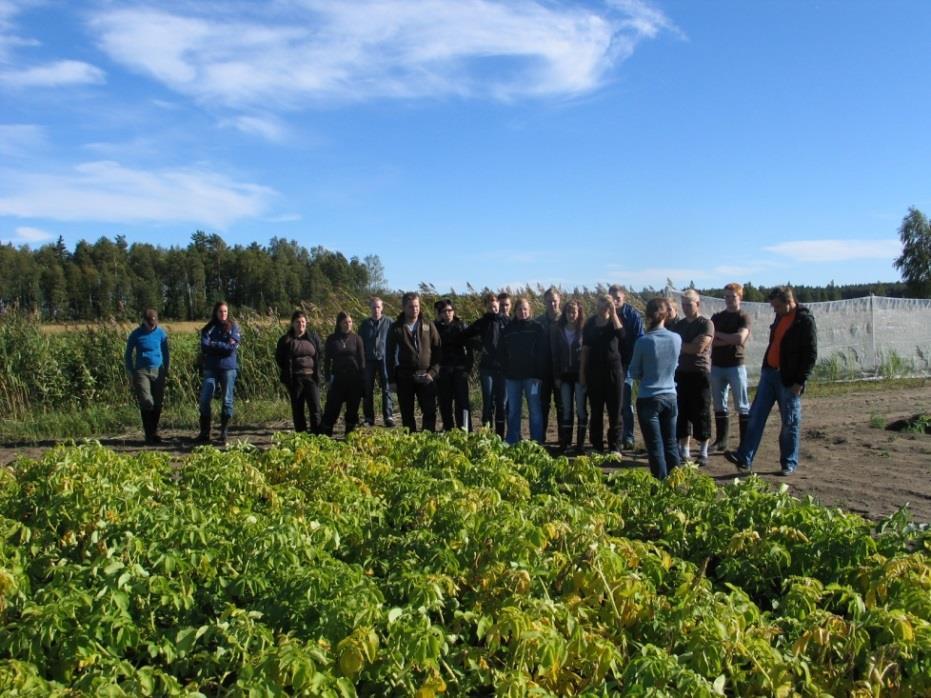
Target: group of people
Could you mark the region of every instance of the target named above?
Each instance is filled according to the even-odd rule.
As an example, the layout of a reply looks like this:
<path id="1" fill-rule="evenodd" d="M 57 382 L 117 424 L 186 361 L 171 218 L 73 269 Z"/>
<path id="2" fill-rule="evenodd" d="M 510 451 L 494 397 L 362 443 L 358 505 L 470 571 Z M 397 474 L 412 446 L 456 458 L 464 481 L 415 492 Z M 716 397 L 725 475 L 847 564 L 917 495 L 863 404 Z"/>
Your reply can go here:
<path id="1" fill-rule="evenodd" d="M 801 410 L 800 397 L 817 357 L 816 327 L 810 311 L 796 303 L 791 287 L 777 287 L 769 296 L 775 314 L 755 401 L 749 404 L 745 351 L 751 330 L 749 316 L 741 310 L 742 285 L 735 283 L 725 286 L 726 309 L 709 318 L 702 315 L 700 298 L 693 289 L 682 293 L 681 314 L 670 298 L 653 298 L 646 304 L 645 319 L 626 300 L 625 290 L 616 284 L 596 300 L 594 314 L 587 318 L 580 300 L 563 301 L 557 288 L 544 293 L 545 313 L 533 319 L 529 299 L 490 293 L 483 298 L 485 313 L 468 324 L 458 317 L 451 299 L 436 301 L 434 320 L 424 317 L 419 294 L 410 291 L 402 296 L 402 312 L 394 319 L 385 316 L 383 300 L 370 298 L 370 314 L 355 331 L 353 317 L 340 311 L 333 331 L 323 343 L 301 310 L 294 313 L 274 352 L 281 381 L 289 393 L 295 430 L 330 435 L 343 412 L 346 434 L 358 427 L 360 403 L 366 426 L 375 425 L 375 387 L 380 387 L 382 425 L 393 428 L 395 396 L 403 426 L 417 432 L 416 407 L 420 407 L 422 431 L 436 431 L 438 408 L 444 430 L 473 428 L 469 389 L 475 354 L 479 354 L 478 372 L 482 397 L 481 422 L 513 445 L 522 439 L 523 405 L 527 404 L 529 438 L 544 443 L 551 409 L 555 408 L 559 450 L 569 453 L 582 451 L 588 438 L 593 450 L 618 452 L 634 448 L 634 386 L 637 381 L 636 411 L 652 474 L 661 479 L 686 459 L 706 466 L 710 451 L 721 452 L 742 471 L 750 471 L 771 407 L 778 402 L 783 425 L 780 435 L 781 473 L 788 476 L 797 468 Z M 219 302 L 201 333 L 200 429 L 196 441 L 210 441 L 212 399 L 221 395 L 220 440 L 225 443 L 232 410 L 240 332 L 225 303 Z M 168 341 L 151 308 L 128 339 L 125 358 L 140 408 L 146 443 L 159 443 L 158 424 L 169 361 Z M 736 451 L 727 450 L 730 421 L 727 396 L 733 395 L 741 442 Z M 321 409 L 320 386 L 327 384 L 325 407 Z M 690 448 L 693 438 L 698 447 L 694 459 Z M 712 408 L 716 437 L 712 445 Z"/>

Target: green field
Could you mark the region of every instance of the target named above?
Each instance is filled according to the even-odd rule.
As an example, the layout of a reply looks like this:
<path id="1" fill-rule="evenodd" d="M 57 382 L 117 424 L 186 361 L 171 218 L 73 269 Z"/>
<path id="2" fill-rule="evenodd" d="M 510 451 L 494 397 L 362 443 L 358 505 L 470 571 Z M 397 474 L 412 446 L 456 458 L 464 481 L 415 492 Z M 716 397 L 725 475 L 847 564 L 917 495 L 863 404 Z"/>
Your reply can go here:
<path id="1" fill-rule="evenodd" d="M 0 693 L 7 695 L 492 695 L 789 696 L 793 695 L 924 696 L 931 694 L 931 537 L 899 514 L 879 524 L 792 497 L 753 478 L 723 489 L 694 469 L 679 469 L 664 483 L 637 469 L 604 479 L 597 460 L 552 458 L 534 443 L 508 447 L 489 434 L 412 435 L 376 430 L 354 433 L 346 442 L 289 434 L 264 453 L 244 446 L 224 452 L 205 447 L 179 463 L 156 451 L 125 457 L 95 445 L 53 449 L 39 461 L 22 460 L 0 471 Z"/>

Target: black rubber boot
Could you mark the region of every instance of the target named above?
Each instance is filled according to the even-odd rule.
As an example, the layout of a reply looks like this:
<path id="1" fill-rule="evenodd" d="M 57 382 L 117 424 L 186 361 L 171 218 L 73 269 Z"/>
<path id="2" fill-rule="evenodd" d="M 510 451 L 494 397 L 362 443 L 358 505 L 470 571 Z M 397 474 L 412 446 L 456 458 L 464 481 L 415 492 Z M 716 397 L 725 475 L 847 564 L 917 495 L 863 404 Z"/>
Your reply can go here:
<path id="1" fill-rule="evenodd" d="M 195 440 L 198 443 L 204 444 L 209 443 L 210 439 L 211 421 L 211 415 L 200 415 L 200 431 Z"/>
<path id="2" fill-rule="evenodd" d="M 145 444 L 149 444 L 153 443 L 151 440 L 151 411 L 141 409 L 140 413 L 144 436 L 144 440 Z"/>
<path id="3" fill-rule="evenodd" d="M 711 446 L 711 452 L 722 453 L 727 447 L 729 427 L 729 415 L 725 412 L 715 412 L 716 439 Z"/>
<path id="4" fill-rule="evenodd" d="M 572 429 L 571 427 L 559 426 L 559 451 L 564 452 L 571 446 Z"/>
<path id="5" fill-rule="evenodd" d="M 579 454 L 582 454 L 584 451 L 586 436 L 587 429 L 584 425 L 579 425 L 577 429 L 577 433 L 576 448 Z"/>
<path id="6" fill-rule="evenodd" d="M 158 431 L 161 413 L 161 407 L 154 409 L 151 414 L 151 437 L 154 443 L 159 444 L 164 440 L 159 436 Z"/>
<path id="7" fill-rule="evenodd" d="M 744 438 L 747 428 L 749 421 L 749 414 L 740 414 L 739 417 L 738 422 L 740 441 L 742 442 Z"/>
<path id="8" fill-rule="evenodd" d="M 221 415 L 221 424 L 220 441 L 223 446 L 226 446 L 228 441 L 228 424 L 230 419 L 230 415 Z"/>

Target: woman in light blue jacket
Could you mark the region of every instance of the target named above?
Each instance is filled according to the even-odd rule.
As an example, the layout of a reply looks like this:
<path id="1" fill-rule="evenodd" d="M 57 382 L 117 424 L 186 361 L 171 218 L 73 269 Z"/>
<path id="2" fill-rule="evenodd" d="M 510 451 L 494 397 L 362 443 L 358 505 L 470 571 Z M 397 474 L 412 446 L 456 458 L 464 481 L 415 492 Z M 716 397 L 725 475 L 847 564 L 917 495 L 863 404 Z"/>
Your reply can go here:
<path id="1" fill-rule="evenodd" d="M 630 376 L 640 382 L 637 403 L 638 420 L 647 451 L 652 474 L 659 479 L 664 479 L 673 468 L 680 464 L 676 436 L 677 407 L 676 388 L 674 378 L 681 346 L 681 336 L 664 328 L 665 322 L 671 315 L 671 309 L 665 298 L 654 298 L 647 303 L 646 310 L 647 332 L 635 342 L 630 368 Z"/>

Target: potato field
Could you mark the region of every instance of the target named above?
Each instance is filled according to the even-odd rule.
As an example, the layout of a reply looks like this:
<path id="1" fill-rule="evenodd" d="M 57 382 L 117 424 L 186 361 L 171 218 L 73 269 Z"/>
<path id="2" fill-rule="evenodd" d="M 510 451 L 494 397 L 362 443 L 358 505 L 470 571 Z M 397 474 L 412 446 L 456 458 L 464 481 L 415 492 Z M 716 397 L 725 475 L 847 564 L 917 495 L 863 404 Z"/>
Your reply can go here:
<path id="1" fill-rule="evenodd" d="M 596 458 L 553 458 L 533 443 L 509 447 L 487 433 L 428 436 L 366 429 L 342 441 L 284 434 L 265 452 L 241 445 L 224 452 L 205 446 L 179 462 L 158 451 L 123 456 L 96 445 L 55 448 L 37 461 L 23 459 L 0 469 L 0 694 L 19 696 L 287 696 L 577 696 L 931 696 L 931 536 L 897 514 L 879 524 L 772 489 L 755 476 L 724 488 L 692 468 L 679 469 L 663 483 L 639 468 L 604 477 Z"/>

